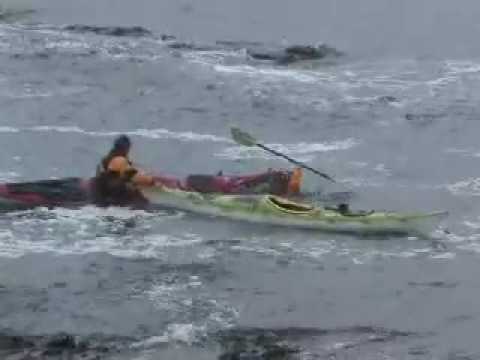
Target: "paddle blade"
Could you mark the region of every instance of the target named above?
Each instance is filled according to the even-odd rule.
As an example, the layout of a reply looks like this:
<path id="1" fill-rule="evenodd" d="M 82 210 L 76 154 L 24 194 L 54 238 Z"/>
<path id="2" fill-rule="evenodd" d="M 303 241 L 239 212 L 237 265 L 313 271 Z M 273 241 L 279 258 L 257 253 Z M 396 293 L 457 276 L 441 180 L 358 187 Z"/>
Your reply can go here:
<path id="1" fill-rule="evenodd" d="M 257 140 L 249 134 L 243 131 L 236 127 L 232 127 L 231 130 L 231 135 L 234 141 L 239 144 L 244 146 L 248 146 L 249 147 L 257 145 Z"/>

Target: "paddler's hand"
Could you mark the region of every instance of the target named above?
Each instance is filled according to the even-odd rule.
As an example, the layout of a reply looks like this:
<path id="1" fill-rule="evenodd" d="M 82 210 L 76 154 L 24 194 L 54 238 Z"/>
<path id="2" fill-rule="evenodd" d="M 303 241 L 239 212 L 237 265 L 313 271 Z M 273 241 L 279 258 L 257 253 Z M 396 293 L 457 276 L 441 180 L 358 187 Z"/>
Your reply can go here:
<path id="1" fill-rule="evenodd" d="M 152 181 L 151 186 L 154 187 L 159 188 L 163 188 L 164 186 L 159 180 L 154 178 L 155 177 L 152 177 Z"/>
<path id="2" fill-rule="evenodd" d="M 140 186 L 148 187 L 153 186 L 155 182 L 155 178 L 152 176 L 147 175 L 140 172 L 133 177 L 132 181 L 135 185 Z"/>

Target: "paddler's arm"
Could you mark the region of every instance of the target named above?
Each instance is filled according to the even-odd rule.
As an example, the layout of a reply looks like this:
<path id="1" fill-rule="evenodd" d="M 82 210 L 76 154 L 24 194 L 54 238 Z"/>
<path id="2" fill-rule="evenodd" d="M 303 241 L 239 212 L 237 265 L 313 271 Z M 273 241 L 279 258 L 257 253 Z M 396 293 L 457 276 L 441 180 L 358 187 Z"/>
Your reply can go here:
<path id="1" fill-rule="evenodd" d="M 116 157 L 111 160 L 107 170 L 111 171 L 116 172 L 135 185 L 142 186 L 151 186 L 155 184 L 154 177 L 148 175 L 140 171 L 133 167 L 125 157 Z"/>
<path id="2" fill-rule="evenodd" d="M 135 185 L 142 186 L 151 186 L 155 185 L 155 180 L 153 176 L 148 175 L 138 171 L 137 172 L 133 177 L 131 180 Z"/>

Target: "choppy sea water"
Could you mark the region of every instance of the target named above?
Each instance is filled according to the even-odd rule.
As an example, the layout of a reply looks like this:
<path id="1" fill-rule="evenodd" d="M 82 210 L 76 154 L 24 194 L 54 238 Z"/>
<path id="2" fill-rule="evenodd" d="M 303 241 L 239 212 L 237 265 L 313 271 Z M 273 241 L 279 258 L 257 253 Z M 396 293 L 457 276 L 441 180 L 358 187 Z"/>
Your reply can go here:
<path id="1" fill-rule="evenodd" d="M 252 17 L 253 25 L 238 30 L 227 5 L 157 5 L 144 1 L 134 7 L 147 13 L 162 9 L 173 16 L 165 26 L 153 22 L 153 15 L 129 14 L 125 3 L 107 13 L 108 1 L 93 6 L 70 2 L 6 5 L 0 17 L 0 179 L 5 182 L 72 176 L 89 177 L 116 134 L 128 133 L 134 141 L 134 158 L 146 168 L 175 174 L 255 171 L 287 164 L 258 150 L 238 146 L 229 137 L 229 127 L 235 124 L 247 129 L 271 146 L 328 173 L 358 194 L 353 205 L 367 209 L 416 210 L 448 210 L 450 215 L 432 232 L 432 239 L 393 236 L 373 238 L 287 230 L 194 216 L 180 212 L 148 212 L 114 208 L 42 209 L 0 214 L 0 355 L 12 359 L 42 358 L 161 359 L 478 359 L 478 282 L 476 272 L 480 249 L 480 223 L 477 200 L 480 193 L 478 129 L 480 62 L 468 46 L 435 51 L 396 52 L 391 44 L 381 53 L 383 37 L 371 33 L 374 44 L 363 43 L 374 55 L 365 53 L 334 31 L 335 19 L 323 26 L 325 38 L 297 30 L 286 24 L 286 34 L 273 33 L 268 21 L 253 21 L 270 8 L 263 4 Z M 319 39 L 345 55 L 287 64 L 251 57 L 252 52 L 277 53 L 296 43 L 312 44 Z M 303 18 L 295 11 L 291 21 L 301 24 Z M 335 10 L 349 15 L 347 7 L 341 3 Z M 221 19 L 217 31 L 206 23 Z M 336 190 L 330 184 L 318 181 L 322 188 Z M 408 48 L 408 41 L 401 37 L 399 47 Z M 281 29 L 278 18 L 271 26 Z"/>

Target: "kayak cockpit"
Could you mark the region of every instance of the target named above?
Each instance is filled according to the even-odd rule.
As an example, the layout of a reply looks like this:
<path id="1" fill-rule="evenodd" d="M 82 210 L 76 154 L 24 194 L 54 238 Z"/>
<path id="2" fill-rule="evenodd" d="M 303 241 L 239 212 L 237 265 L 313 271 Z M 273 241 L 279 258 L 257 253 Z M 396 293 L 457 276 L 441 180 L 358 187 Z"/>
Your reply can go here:
<path id="1" fill-rule="evenodd" d="M 294 202 L 286 199 L 274 196 L 267 196 L 267 201 L 269 204 L 282 211 L 290 213 L 302 214 L 303 213 L 305 214 L 310 213 L 316 209 L 312 205 Z"/>

